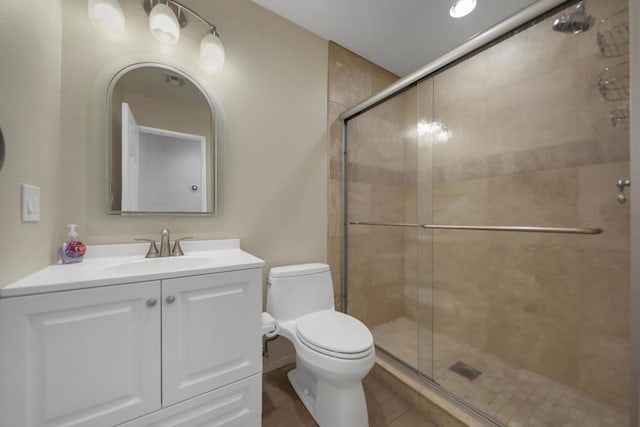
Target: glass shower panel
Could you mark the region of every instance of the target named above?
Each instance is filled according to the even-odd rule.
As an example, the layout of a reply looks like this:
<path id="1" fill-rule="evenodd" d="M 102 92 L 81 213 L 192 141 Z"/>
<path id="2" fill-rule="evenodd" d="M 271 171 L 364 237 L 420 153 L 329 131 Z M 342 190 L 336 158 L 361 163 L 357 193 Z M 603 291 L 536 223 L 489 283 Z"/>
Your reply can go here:
<path id="1" fill-rule="evenodd" d="M 419 156 L 419 176 L 432 181 L 432 207 L 421 209 L 418 223 L 439 225 L 490 226 L 602 227 L 603 234 L 589 235 L 443 229 L 430 230 L 423 240 L 431 242 L 430 253 L 419 262 L 431 263 L 431 280 L 426 272 L 420 274 L 421 282 L 432 280 L 433 298 L 422 296 L 418 307 L 433 307 L 433 379 L 455 395 L 504 424 L 528 426 L 627 426 L 629 385 L 629 207 L 616 201 L 616 180 L 629 176 L 629 130 L 611 124 L 609 113 L 619 105 L 602 99 L 598 90 L 598 75 L 613 61 L 599 52 L 594 33 L 566 34 L 551 31 L 552 16 L 419 84 L 433 86 L 432 100 L 428 99 L 430 89 L 418 89 L 426 105 L 433 101 L 433 119 L 425 128 L 441 136 L 430 140 L 431 155 Z M 616 1 L 590 0 L 588 9 L 598 21 L 625 5 Z"/>
<path id="2" fill-rule="evenodd" d="M 373 333 L 376 346 L 414 368 L 418 368 L 418 247 L 418 228 L 398 225 L 381 225 L 417 223 L 417 190 L 416 91 L 415 86 L 347 122 L 347 151 L 347 213 L 348 217 L 347 252 L 348 313 L 365 323 Z M 376 223 L 376 225 L 357 225 L 352 222 Z"/>

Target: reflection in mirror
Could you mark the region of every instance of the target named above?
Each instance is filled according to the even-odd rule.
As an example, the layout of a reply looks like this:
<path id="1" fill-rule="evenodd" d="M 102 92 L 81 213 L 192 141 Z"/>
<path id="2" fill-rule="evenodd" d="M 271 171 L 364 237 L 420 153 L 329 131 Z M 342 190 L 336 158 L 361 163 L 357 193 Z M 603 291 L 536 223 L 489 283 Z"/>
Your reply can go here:
<path id="1" fill-rule="evenodd" d="M 215 208 L 215 120 L 212 103 L 203 90 L 187 76 L 173 69 L 160 65 L 146 65 L 127 68 L 118 73 L 109 87 L 110 113 L 110 192 L 109 199 L 110 213 L 212 214 Z"/>

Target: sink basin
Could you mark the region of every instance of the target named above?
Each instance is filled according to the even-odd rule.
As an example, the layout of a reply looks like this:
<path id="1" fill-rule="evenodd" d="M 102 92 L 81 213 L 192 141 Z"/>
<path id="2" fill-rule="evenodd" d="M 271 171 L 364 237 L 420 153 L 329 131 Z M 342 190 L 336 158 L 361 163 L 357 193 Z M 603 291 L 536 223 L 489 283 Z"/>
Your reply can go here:
<path id="1" fill-rule="evenodd" d="M 174 271 L 187 270 L 210 267 L 215 260 L 212 258 L 185 256 L 173 257 L 151 258 L 111 265 L 104 268 L 104 271 L 119 274 L 131 275 L 163 273 Z"/>

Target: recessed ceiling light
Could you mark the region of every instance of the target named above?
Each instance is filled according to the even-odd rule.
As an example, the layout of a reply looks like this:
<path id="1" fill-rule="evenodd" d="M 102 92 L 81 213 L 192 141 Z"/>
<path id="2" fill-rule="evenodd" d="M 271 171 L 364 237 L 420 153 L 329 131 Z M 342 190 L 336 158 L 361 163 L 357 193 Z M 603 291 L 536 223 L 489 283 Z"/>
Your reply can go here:
<path id="1" fill-rule="evenodd" d="M 451 17 L 456 18 L 460 18 L 465 16 L 472 12 L 475 9 L 477 2 L 476 0 L 456 0 L 451 7 L 449 12 Z"/>

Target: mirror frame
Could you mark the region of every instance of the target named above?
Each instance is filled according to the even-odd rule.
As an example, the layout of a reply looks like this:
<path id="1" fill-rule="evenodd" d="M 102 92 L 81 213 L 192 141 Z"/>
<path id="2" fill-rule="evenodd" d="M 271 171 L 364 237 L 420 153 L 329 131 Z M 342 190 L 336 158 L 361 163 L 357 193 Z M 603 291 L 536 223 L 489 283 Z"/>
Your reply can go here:
<path id="1" fill-rule="evenodd" d="M 197 80 L 185 71 L 173 66 L 158 62 L 135 62 L 120 68 L 108 81 L 106 93 L 106 112 L 108 116 L 106 122 L 107 131 L 106 146 L 106 156 L 107 162 L 106 166 L 107 214 L 112 215 L 132 216 L 145 215 L 190 216 L 215 216 L 218 212 L 218 160 L 219 152 L 218 148 L 219 130 L 221 126 L 221 109 L 217 107 L 215 95 Z M 211 164 L 212 169 L 211 174 L 214 183 L 210 183 L 207 196 L 211 201 L 211 209 L 206 212 L 149 212 L 145 211 L 127 212 L 112 209 L 113 185 L 112 167 L 113 163 L 112 148 L 112 99 L 113 91 L 120 78 L 130 71 L 146 67 L 160 68 L 179 75 L 186 79 L 198 88 L 208 103 L 211 115 L 211 122 L 212 148 L 209 156 L 213 156 Z"/>

